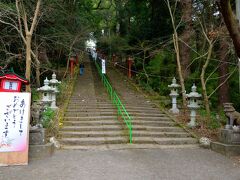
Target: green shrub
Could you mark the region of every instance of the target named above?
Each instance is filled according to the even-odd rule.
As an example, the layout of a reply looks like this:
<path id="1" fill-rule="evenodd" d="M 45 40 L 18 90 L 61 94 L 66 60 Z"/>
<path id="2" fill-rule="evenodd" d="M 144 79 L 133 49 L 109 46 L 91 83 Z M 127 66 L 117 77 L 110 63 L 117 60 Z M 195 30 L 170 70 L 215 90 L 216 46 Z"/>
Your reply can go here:
<path id="1" fill-rule="evenodd" d="M 210 117 L 209 121 L 208 119 L 207 121 L 207 115 L 206 110 L 202 109 L 199 111 L 199 113 L 202 119 L 203 118 L 205 120 L 207 128 L 212 129 L 217 129 L 221 127 L 221 125 L 220 120 L 216 118 L 217 116 L 218 115 L 214 112 L 211 112 Z"/>
<path id="2" fill-rule="evenodd" d="M 43 113 L 42 116 L 42 124 L 44 128 L 49 128 L 51 123 L 54 118 L 55 114 L 54 110 L 50 109 L 52 108 L 47 107 Z"/>
<path id="3" fill-rule="evenodd" d="M 40 94 L 36 89 L 32 88 L 31 93 L 32 98 L 31 96 L 32 101 L 38 101 L 40 98 Z"/>

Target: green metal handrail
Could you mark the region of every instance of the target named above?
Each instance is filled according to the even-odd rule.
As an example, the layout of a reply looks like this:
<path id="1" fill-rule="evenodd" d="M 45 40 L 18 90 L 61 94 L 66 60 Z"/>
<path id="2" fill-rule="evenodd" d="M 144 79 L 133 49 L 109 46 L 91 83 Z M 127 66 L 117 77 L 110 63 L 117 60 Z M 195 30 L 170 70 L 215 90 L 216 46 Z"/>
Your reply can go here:
<path id="1" fill-rule="evenodd" d="M 118 116 L 121 116 L 122 117 L 124 121 L 127 126 L 129 133 L 129 140 L 131 145 L 132 143 L 132 119 L 131 117 L 126 110 L 126 109 L 122 103 L 116 92 L 114 90 L 113 95 L 113 103 L 117 108 L 118 112 Z"/>
<path id="2" fill-rule="evenodd" d="M 129 141 L 131 145 L 132 143 L 132 119 L 131 117 L 122 103 L 120 99 L 115 90 L 114 91 L 110 83 L 105 74 L 102 74 L 102 71 L 100 67 L 96 61 L 95 62 L 95 66 L 96 64 L 97 70 L 98 72 L 101 77 L 103 84 L 107 91 L 113 104 L 116 106 L 118 112 L 118 116 L 122 117 L 128 129 L 129 135 Z"/>

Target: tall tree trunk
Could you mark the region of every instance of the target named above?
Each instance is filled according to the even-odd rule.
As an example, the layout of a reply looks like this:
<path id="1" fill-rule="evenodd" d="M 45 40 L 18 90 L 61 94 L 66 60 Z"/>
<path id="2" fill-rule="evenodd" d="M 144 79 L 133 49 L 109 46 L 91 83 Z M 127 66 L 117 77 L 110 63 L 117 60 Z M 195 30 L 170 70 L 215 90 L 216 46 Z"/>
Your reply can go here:
<path id="1" fill-rule="evenodd" d="M 174 48 L 176 53 L 177 67 L 180 83 L 182 91 L 183 110 L 184 115 L 186 112 L 187 107 L 186 92 L 184 80 L 183 75 L 182 69 L 180 56 L 179 49 L 179 40 L 177 31 L 175 23 L 174 15 L 171 8 L 169 0 L 167 0 L 167 4 L 168 8 L 171 18 L 174 35 L 173 33 L 173 40 Z"/>
<path id="2" fill-rule="evenodd" d="M 182 69 L 180 56 L 179 49 L 179 41 L 178 34 L 176 28 L 174 16 L 170 5 L 170 1 L 168 0 L 167 0 L 167 4 L 171 18 L 172 26 L 174 31 L 173 38 L 174 47 L 176 54 L 177 68 L 180 81 L 182 97 L 183 104 L 183 108 L 184 114 L 186 113 L 187 105 L 186 94 L 185 85 L 185 81 L 184 81 Z"/>
<path id="3" fill-rule="evenodd" d="M 180 61 L 181 63 L 180 58 L 179 50 L 178 37 L 176 30 L 173 36 L 174 47 L 176 52 L 176 57 L 177 65 L 178 73 L 180 81 L 181 88 L 182 92 L 181 91 L 182 95 L 183 105 L 184 115 L 187 108 L 186 92 L 184 79 L 183 77 L 182 68 L 180 63 Z"/>
<path id="4" fill-rule="evenodd" d="M 116 18 L 119 24 L 119 32 L 120 36 L 125 36 L 127 34 L 128 28 L 128 18 L 126 16 L 126 7 L 124 7 L 122 0 L 115 0 L 116 8 Z"/>
<path id="5" fill-rule="evenodd" d="M 37 24 L 37 21 L 40 10 L 41 2 L 43 0 L 37 0 L 36 7 L 33 18 L 31 19 L 32 21 L 30 29 L 29 29 L 28 25 L 28 21 L 26 11 L 24 7 L 24 2 L 21 0 L 16 0 L 16 5 L 18 20 L 19 26 L 19 30 L 21 37 L 22 37 L 26 47 L 26 66 L 25 77 L 29 80 L 29 84 L 26 87 L 26 92 L 31 92 L 31 88 L 30 84 L 31 78 L 31 65 L 32 61 L 31 58 L 31 54 L 33 53 L 31 48 L 31 44 L 33 32 Z M 23 22 L 25 34 L 25 38 L 23 35 L 22 22 Z"/>
<path id="6" fill-rule="evenodd" d="M 35 38 L 35 42 L 34 42 L 36 50 L 35 53 L 35 58 L 32 53 L 33 58 L 34 57 L 36 65 L 36 69 L 35 73 L 36 77 L 36 81 L 37 87 L 40 87 L 41 83 L 40 85 L 40 68 L 39 53 L 40 55 L 38 47 L 36 40 L 36 36 Z"/>
<path id="7" fill-rule="evenodd" d="M 26 92 L 31 92 L 30 81 L 31 83 L 30 77 L 31 79 L 31 44 L 32 34 L 28 33 L 26 33 L 26 69 L 25 76 L 27 80 L 28 78 L 29 83 L 30 84 L 26 86 Z"/>
<path id="8" fill-rule="evenodd" d="M 38 59 L 36 62 L 36 81 L 37 87 L 40 87 L 41 83 L 40 85 L 40 62 Z M 37 49 L 36 54 L 36 55 L 37 60 L 39 56 L 38 55 L 39 53 Z"/>
<path id="9" fill-rule="evenodd" d="M 191 51 L 190 47 L 192 34 L 193 30 L 192 23 L 192 0 L 185 0 L 180 2 L 182 10 L 182 20 L 184 24 L 184 28 L 183 32 L 180 36 L 180 39 L 183 40 L 179 42 L 179 47 L 182 70 L 183 70 L 183 78 L 185 79 L 189 76 L 190 72 L 190 67 L 188 66 L 190 63 L 190 58 Z"/>
<path id="10" fill-rule="evenodd" d="M 220 42 L 220 47 L 219 60 L 220 58 L 219 67 L 219 74 L 220 78 L 219 81 L 219 85 L 222 84 L 222 85 L 219 89 L 218 94 L 219 94 L 218 98 L 219 102 L 219 104 L 221 107 L 223 103 L 230 102 L 229 93 L 229 85 L 227 81 L 225 80 L 229 77 L 225 76 L 228 74 L 228 63 L 226 63 L 226 62 L 228 58 L 228 51 L 229 47 L 228 42 L 226 38 L 223 38 Z"/>
<path id="11" fill-rule="evenodd" d="M 219 1 L 218 5 L 224 19 L 224 21 L 226 25 L 230 35 L 233 41 L 233 42 L 237 56 L 240 58 L 240 34 L 239 25 L 236 18 L 234 16 L 231 5 L 230 0 L 217 0 Z"/>
<path id="12" fill-rule="evenodd" d="M 201 80 L 202 90 L 204 101 L 204 103 L 207 115 L 208 121 L 210 117 L 210 111 L 209 100 L 207 92 L 205 77 L 205 73 L 207 68 L 210 61 L 210 60 L 212 53 L 213 46 L 212 41 L 209 41 L 209 45 L 207 58 L 205 64 L 203 65 L 200 77 Z"/>

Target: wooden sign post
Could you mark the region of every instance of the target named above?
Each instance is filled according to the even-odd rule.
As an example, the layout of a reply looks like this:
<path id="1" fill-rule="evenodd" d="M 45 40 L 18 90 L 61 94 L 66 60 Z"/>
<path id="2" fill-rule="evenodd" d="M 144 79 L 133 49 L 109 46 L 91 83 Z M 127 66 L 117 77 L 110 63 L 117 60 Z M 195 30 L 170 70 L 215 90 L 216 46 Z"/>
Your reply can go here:
<path id="1" fill-rule="evenodd" d="M 28 151 L 29 129 L 30 109 L 31 93 L 18 93 L 0 92 L 0 166 L 17 165 L 28 165 Z"/>

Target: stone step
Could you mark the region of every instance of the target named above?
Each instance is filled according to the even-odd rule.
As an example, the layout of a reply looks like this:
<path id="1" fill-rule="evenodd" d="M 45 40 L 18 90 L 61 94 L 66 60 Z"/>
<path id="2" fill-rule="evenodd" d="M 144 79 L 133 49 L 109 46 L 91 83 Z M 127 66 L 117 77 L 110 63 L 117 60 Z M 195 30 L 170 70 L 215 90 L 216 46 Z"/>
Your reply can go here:
<path id="1" fill-rule="evenodd" d="M 106 106 L 113 105 L 112 103 L 108 97 L 104 97 L 106 98 L 102 97 L 106 100 L 105 101 L 101 100 L 93 102 L 91 102 L 91 99 L 89 102 L 89 97 L 85 97 L 81 99 L 76 99 L 74 100 L 70 99 L 69 103 L 72 104 L 81 105 L 96 106 L 96 105 L 101 106 Z"/>
<path id="2" fill-rule="evenodd" d="M 136 116 L 132 117 L 133 119 L 138 120 L 145 120 L 154 121 L 152 120 L 159 121 L 169 120 L 171 119 L 165 116 L 160 117 L 162 116 L 159 117 L 155 116 L 156 117 L 152 116 L 148 116 L 142 117 L 144 116 L 140 117 L 142 116 Z"/>
<path id="3" fill-rule="evenodd" d="M 136 125 L 152 126 L 156 126 L 154 127 L 160 126 L 162 127 L 165 126 L 163 127 L 168 126 L 174 126 L 177 124 L 171 121 L 151 121 L 137 120 L 133 120 L 132 123 L 133 126 Z"/>
<path id="4" fill-rule="evenodd" d="M 69 105 L 72 106 L 70 105 L 79 106 L 89 106 L 90 108 L 93 107 L 101 107 L 105 108 L 113 106 L 112 102 L 108 101 L 110 102 L 102 102 L 104 101 L 100 102 L 101 101 L 97 102 L 92 102 L 80 100 L 76 101 L 71 101 L 70 99 Z M 122 104 L 127 108 L 125 109 L 142 110 L 144 111 L 149 110 L 159 110 L 158 108 L 147 105 L 143 106 L 144 105 L 136 105 L 138 104 L 133 105 L 123 104 L 125 103 Z"/>
<path id="5" fill-rule="evenodd" d="M 117 109 L 115 108 L 108 108 L 104 109 L 100 108 L 96 109 L 98 108 L 91 109 L 82 107 L 80 108 L 78 108 L 74 107 L 76 108 L 71 109 L 73 108 L 68 108 L 65 113 L 65 114 L 70 113 L 90 113 L 97 114 L 98 112 L 101 113 L 105 113 L 109 114 L 112 113 L 116 113 L 117 111 Z M 142 116 L 157 117 L 155 116 L 159 117 L 163 117 L 167 115 L 164 114 L 159 112 L 149 112 L 133 111 L 129 111 L 127 110 L 128 113 L 132 116 Z"/>
<path id="6" fill-rule="evenodd" d="M 192 137 L 189 133 L 183 132 L 157 132 L 143 131 L 133 130 L 133 137 L 162 137 L 160 138 L 164 137 L 169 138 L 167 137 L 172 138 L 183 138 Z"/>
<path id="7" fill-rule="evenodd" d="M 114 109 L 115 111 L 116 107 L 114 105 L 104 106 L 100 106 L 94 105 L 96 106 L 81 105 L 69 105 L 68 107 L 69 111 L 71 109 L 86 109 L 93 110 L 91 109 L 96 110 L 103 110 L 107 109 L 111 110 Z"/>
<path id="8" fill-rule="evenodd" d="M 71 120 L 78 121 L 85 121 L 100 120 L 113 120 L 117 119 L 117 116 L 93 116 L 79 117 L 75 117 L 67 116 L 69 117 L 64 117 L 64 121 L 73 121 Z"/>
<path id="9" fill-rule="evenodd" d="M 112 117 L 117 118 L 117 113 L 113 114 L 115 113 L 110 114 L 112 113 L 104 113 L 106 112 L 98 113 L 72 113 L 68 112 L 70 113 L 66 113 L 64 118 L 66 119 L 71 118 L 82 118 L 99 119 L 110 118 Z M 131 119 L 141 120 L 139 119 L 148 120 L 167 120 L 171 119 L 165 116 L 133 116 L 129 115 L 133 118 Z"/>
<path id="10" fill-rule="evenodd" d="M 111 131 L 118 130 L 127 129 L 125 125 L 123 125 L 123 127 L 120 125 L 101 125 L 97 126 L 63 126 L 65 127 L 61 128 L 61 131 Z M 154 132 L 185 132 L 182 128 L 174 127 L 161 127 L 147 126 L 133 125 L 132 128 L 133 131 L 138 130 L 146 130 Z"/>
<path id="11" fill-rule="evenodd" d="M 68 107 L 68 109 L 87 109 L 91 110 L 92 109 L 97 110 L 112 109 L 116 110 L 116 109 L 113 105 L 105 106 L 100 106 L 96 105 L 94 106 L 84 105 L 86 104 L 81 105 L 73 104 L 69 104 Z"/>
<path id="12" fill-rule="evenodd" d="M 124 104 L 124 105 L 127 109 L 138 110 L 146 111 L 151 110 L 158 110 L 159 112 L 159 109 L 158 108 L 147 105 L 148 106 L 141 106 L 137 104 L 135 105 Z"/>
<path id="13" fill-rule="evenodd" d="M 123 121 L 113 120 L 93 120 L 91 121 L 66 121 L 64 122 L 64 126 L 79 126 L 96 125 L 94 126 L 101 125 L 114 125 L 122 123 L 124 123 Z M 155 126 L 159 126 L 163 127 L 170 126 L 174 126 L 175 124 L 174 122 L 170 121 L 145 121 L 133 120 L 132 123 L 132 125 L 138 125 Z"/>
<path id="14" fill-rule="evenodd" d="M 81 92 L 73 92 L 71 99 L 74 100 L 75 99 L 79 99 L 83 97 L 85 97 L 86 94 L 82 94 Z M 102 92 L 101 90 L 101 94 L 106 95 L 108 94 L 104 92 L 106 91 L 105 90 L 104 87 Z M 97 100 L 97 98 L 100 98 L 96 96 L 95 96 L 91 98 Z M 79 88 L 74 89 L 76 90 Z"/>
<path id="15" fill-rule="evenodd" d="M 115 125 L 120 124 L 120 122 L 116 120 L 94 120 L 90 121 L 69 121 L 63 122 L 64 126 L 89 126 L 93 125 L 91 126 L 104 125 Z"/>
<path id="16" fill-rule="evenodd" d="M 132 113 L 128 113 L 132 116 L 137 116 L 146 117 L 144 116 L 151 117 L 163 117 L 167 115 L 159 113 L 154 113 L 150 114 L 152 113 L 138 112 L 130 112 Z"/>
<path id="17" fill-rule="evenodd" d="M 82 105 L 86 105 L 91 107 L 98 106 L 106 106 L 106 107 L 114 105 L 111 103 L 113 102 L 108 101 L 110 102 L 102 102 L 104 101 L 99 102 L 95 101 L 97 102 L 86 101 L 84 100 L 72 101 L 70 100 L 69 104 L 72 104 L 80 106 Z"/>
<path id="18" fill-rule="evenodd" d="M 120 126 L 122 125 L 102 125 L 100 126 L 63 126 L 65 127 L 61 128 L 61 131 L 111 131 L 124 129 Z"/>
<path id="19" fill-rule="evenodd" d="M 134 102 L 136 103 L 132 104 L 133 103 L 127 103 L 123 102 L 124 106 L 127 108 L 131 108 L 144 109 L 142 110 L 147 109 L 157 109 L 157 107 L 153 104 L 143 104 Z"/>
<path id="20" fill-rule="evenodd" d="M 80 138 L 62 138 L 60 142 L 65 145 L 93 145 L 110 144 L 124 144 L 128 143 L 128 139 L 124 137 L 84 137 Z"/>
<path id="21" fill-rule="evenodd" d="M 68 112 L 117 112 L 117 109 L 113 107 L 114 108 L 109 109 L 111 108 L 101 109 L 103 108 L 97 108 L 93 109 L 92 107 L 92 109 L 86 108 L 80 107 L 82 108 L 69 108 L 65 111 Z"/>
<path id="22" fill-rule="evenodd" d="M 126 136 L 128 135 L 124 134 L 124 131 L 122 130 L 115 131 L 117 130 L 113 131 L 79 131 L 81 132 L 75 131 L 60 131 L 60 136 L 63 137 L 67 138 L 68 137 L 109 137 L 122 136 Z"/>
<path id="23" fill-rule="evenodd" d="M 72 105 L 70 101 L 69 106 L 69 108 L 73 109 L 74 108 L 82 108 L 82 107 L 90 109 L 101 109 L 116 108 L 114 107 L 116 106 L 111 103 L 105 104 L 97 103 L 91 104 L 86 102 L 72 103 Z M 151 111 L 156 112 L 162 112 L 158 109 L 153 107 L 146 107 L 130 106 L 125 106 L 128 112 L 129 111 L 137 111 L 144 112 L 142 111 L 153 112 Z"/>
<path id="24" fill-rule="evenodd" d="M 60 136 L 65 138 L 70 137 L 106 137 L 125 136 L 129 136 L 127 131 L 120 130 L 118 131 L 114 130 L 116 131 L 79 131 L 81 132 L 75 131 L 60 131 Z M 182 132 L 150 132 L 145 130 L 141 131 L 134 130 L 132 136 L 135 137 L 162 137 L 181 138 L 185 138 L 190 137 L 192 136 L 188 133 Z"/>
<path id="25" fill-rule="evenodd" d="M 96 104 L 96 103 L 91 105 L 86 102 L 81 102 L 77 103 L 70 101 L 68 104 L 68 106 L 72 108 L 77 107 L 77 108 L 82 107 L 88 107 L 89 108 L 94 107 L 98 107 L 101 105 Z M 106 107 L 108 107 L 113 106 L 110 104 L 107 106 Z M 105 105 L 103 106 L 105 107 Z"/>
<path id="26" fill-rule="evenodd" d="M 103 120 L 118 120 L 122 121 L 122 117 L 112 116 L 108 115 L 110 116 L 92 116 L 78 117 L 74 116 L 76 117 L 64 117 L 64 121 L 86 121 Z M 135 121 L 153 121 L 151 122 L 155 121 L 157 122 L 161 121 L 159 122 L 166 121 L 171 121 L 171 122 L 173 121 L 166 117 L 132 117 L 132 121 L 134 122 Z"/>
<path id="27" fill-rule="evenodd" d="M 66 112 L 63 114 L 67 117 L 71 116 L 72 117 L 82 117 L 91 116 L 89 117 L 94 116 L 98 116 L 98 115 L 102 116 L 113 115 L 117 115 L 116 112 Z"/>
<path id="28" fill-rule="evenodd" d="M 60 142 L 65 145 L 92 145 L 111 144 L 125 144 L 129 143 L 129 139 L 125 137 L 84 137 L 78 138 L 74 137 L 70 137 L 68 138 L 62 138 Z M 149 144 L 168 145 L 174 145 L 191 144 L 195 144 L 198 142 L 197 139 L 191 138 L 165 138 L 154 137 L 156 138 L 148 137 L 133 137 L 132 142 L 134 144 Z"/>
<path id="29" fill-rule="evenodd" d="M 162 112 L 157 109 L 146 109 L 148 110 L 133 108 L 128 108 L 126 107 L 127 112 L 131 113 L 132 112 L 139 112 L 137 113 L 142 112 L 152 114 L 153 113 L 157 113 L 164 114 Z"/>
<path id="30" fill-rule="evenodd" d="M 182 128 L 176 127 L 161 127 L 145 126 L 133 125 L 132 129 L 134 130 L 132 131 L 137 130 L 146 130 L 154 132 L 185 132 Z"/>
<path id="31" fill-rule="evenodd" d="M 133 144 L 152 144 L 167 145 L 171 145 L 188 144 L 195 144 L 199 141 L 197 139 L 191 138 L 169 138 L 163 137 L 165 138 L 157 137 L 134 137 L 133 140 Z"/>
<path id="32" fill-rule="evenodd" d="M 110 103 L 111 104 L 106 105 L 98 104 L 94 104 L 90 105 L 86 103 L 80 103 L 71 105 L 71 103 L 69 103 L 69 105 L 70 109 L 74 109 L 75 108 L 79 109 L 80 108 L 97 109 L 116 109 L 115 105 Z M 142 112 L 162 112 L 159 109 L 155 108 L 147 108 L 135 107 L 131 107 L 125 106 L 127 111 Z"/>
<path id="33" fill-rule="evenodd" d="M 61 148 L 67 150 L 111 150 L 128 149 L 165 149 L 181 149 L 185 148 L 198 149 L 200 145 L 196 144 L 190 144 L 172 145 L 167 145 L 149 144 L 131 144 L 127 143 L 129 144 L 115 144 L 97 145 L 62 145 Z"/>
<path id="34" fill-rule="evenodd" d="M 87 116 L 85 117 L 71 117 L 65 118 L 63 122 L 67 122 L 71 121 L 78 122 L 87 122 L 91 123 L 96 122 L 112 121 L 116 121 L 121 123 L 124 122 L 124 119 L 120 117 L 114 116 L 105 116 L 101 118 L 97 118 L 96 116 L 90 117 L 91 116 Z M 170 119 L 166 118 L 157 119 L 139 118 L 135 118 L 135 117 L 130 121 L 134 124 L 162 124 L 173 123 L 177 125 L 175 122 Z"/>
<path id="35" fill-rule="evenodd" d="M 94 101 L 82 99 L 81 101 L 81 99 L 77 100 L 72 100 L 70 99 L 69 103 L 80 105 L 96 106 L 107 106 L 112 105 L 112 103 L 109 99 L 105 99 L 105 101 L 96 101 L 98 100 Z"/>

